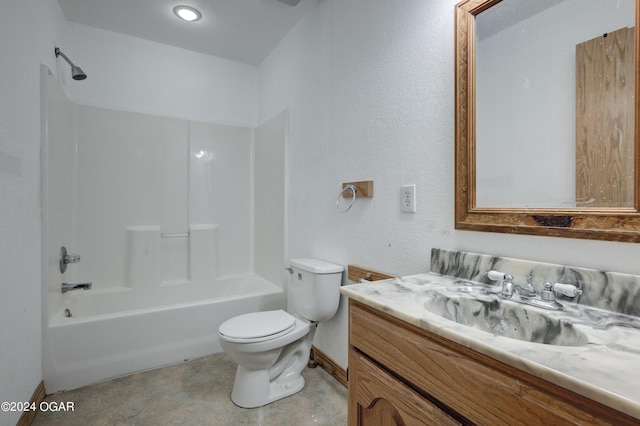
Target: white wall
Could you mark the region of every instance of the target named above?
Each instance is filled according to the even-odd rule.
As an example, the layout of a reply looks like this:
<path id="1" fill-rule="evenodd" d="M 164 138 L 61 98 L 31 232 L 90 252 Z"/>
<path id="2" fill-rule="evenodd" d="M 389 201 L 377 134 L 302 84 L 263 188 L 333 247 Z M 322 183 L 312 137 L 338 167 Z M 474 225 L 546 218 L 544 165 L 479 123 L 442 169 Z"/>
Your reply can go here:
<path id="1" fill-rule="evenodd" d="M 428 271 L 431 247 L 457 249 L 565 264 L 607 269 L 640 274 L 640 245 L 636 244 L 461 231 L 454 231 L 454 7 L 458 0 L 432 2 L 419 0 L 392 2 L 384 0 L 325 0 L 291 32 L 260 66 L 259 122 L 288 106 L 290 113 L 289 156 L 289 257 L 311 256 L 343 264 L 354 263 L 401 275 Z M 320 325 L 315 344 L 342 365 L 346 367 L 347 337 L 346 311 L 343 306 L 334 319 Z M 374 179 L 376 196 L 370 200 L 359 200 L 349 213 L 340 216 L 335 209 L 335 200 L 342 181 Z M 400 186 L 404 183 L 417 183 L 417 214 L 400 213 Z"/>
<path id="2" fill-rule="evenodd" d="M 28 401 L 42 377 L 41 358 L 41 261 L 40 214 L 40 63 L 46 64 L 54 70 L 55 58 L 53 53 L 56 43 L 64 44 L 64 20 L 56 0 L 14 0 L 3 2 L 0 17 L 0 90 L 0 206 L 0 270 L 2 274 L 0 281 L 0 319 L 0 401 Z M 0 425 L 14 425 L 22 413 L 0 413 Z"/>
<path id="3" fill-rule="evenodd" d="M 63 51 L 88 74 L 88 78 L 81 82 L 67 82 L 67 92 L 72 102 L 87 105 L 162 116 L 181 118 L 190 120 L 251 127 L 256 126 L 257 67 L 161 44 L 138 38 L 74 23 L 68 23 L 69 45 Z"/>
<path id="4" fill-rule="evenodd" d="M 334 1 L 325 0 L 297 26 L 260 66 L 259 121 L 287 107 L 290 112 L 289 165 L 289 257 L 314 257 L 345 265 L 354 263 L 404 275 L 428 270 L 430 247 L 452 247 L 453 209 L 453 13 L 455 1 L 444 2 L 365 0 Z M 343 305 L 335 318 L 319 327 L 314 343 L 340 364 L 346 365 L 347 313 Z M 338 214 L 335 205 L 342 181 L 374 179 L 373 199 L 358 199 L 348 214 Z M 417 185 L 417 214 L 400 213 L 400 186 L 405 183 Z"/>
<path id="5" fill-rule="evenodd" d="M 77 106 L 76 140 L 73 149 L 77 156 L 75 186 L 70 189 L 74 193 L 73 245 L 67 247 L 71 252 L 81 254 L 81 262 L 68 268 L 75 273 L 78 282 L 93 282 L 94 291 L 140 283 L 128 283 L 126 266 L 132 254 L 128 249 L 126 228 L 133 226 L 160 226 L 162 216 L 161 201 L 161 117 L 82 106 Z M 154 265 L 148 273 L 157 273 L 159 265 Z"/>
<path id="6" fill-rule="evenodd" d="M 189 127 L 190 147 L 190 194 L 189 207 L 190 223 L 194 225 L 204 225 L 209 224 L 218 225 L 217 234 L 217 256 L 219 268 L 218 274 L 223 276 L 246 273 L 253 271 L 253 236 L 252 221 L 253 215 L 252 182 L 252 144 L 254 136 L 254 129 L 232 126 L 192 122 Z"/>
<path id="7" fill-rule="evenodd" d="M 167 127 L 168 117 L 189 121 L 187 132 L 190 140 L 190 186 L 195 193 L 206 193 L 209 197 L 193 196 L 178 201 L 179 191 L 147 194 L 155 206 L 145 214 L 150 225 L 158 225 L 160 221 L 160 201 L 172 197 L 177 205 L 189 202 L 188 217 L 165 203 L 162 208 L 162 228 L 174 232 L 183 225 L 221 224 L 216 233 L 222 247 L 218 253 L 219 275 L 243 273 L 252 270 L 252 229 L 250 225 L 252 216 L 250 192 L 240 190 L 240 196 L 232 195 L 240 188 L 251 187 L 251 143 L 257 115 L 257 67 L 210 56 L 134 37 L 68 22 L 69 45 L 65 52 L 87 73 L 88 78 L 80 82 L 66 81 L 66 89 L 72 102 L 83 105 L 113 109 L 115 114 L 129 112 L 141 113 L 150 118 L 162 118 L 162 134 L 176 134 L 175 125 Z M 164 163 L 161 172 L 153 169 L 160 166 L 157 158 L 152 158 L 154 151 L 142 149 L 137 153 L 124 146 L 128 156 L 124 157 L 109 149 L 100 156 L 108 156 L 105 172 L 109 173 L 126 157 L 129 164 L 147 158 L 148 179 L 184 174 L 182 169 L 169 171 Z M 163 276 L 179 280 L 186 261 L 178 261 L 185 256 L 172 256 L 173 262 L 163 262 Z M 183 253 L 186 246 L 180 238 L 163 241 L 163 252 Z M 84 277 L 91 282 L 96 276 L 109 278 L 123 267 Z M 127 280 L 114 276 L 110 281 L 96 287 L 120 285 Z M 111 196 L 93 195 L 110 202 L 123 198 L 115 193 Z M 99 166 L 80 160 L 80 171 Z M 79 219 L 86 222 L 96 215 L 79 215 Z M 97 178 L 85 183 L 95 191 Z M 86 186 L 79 192 L 90 197 L 92 193 Z M 145 219 L 137 218 L 134 225 L 145 225 Z M 201 157 L 194 156 L 201 151 L 207 154 Z M 90 200 L 89 205 L 96 205 L 96 200 Z M 149 186 L 140 181 L 139 187 Z M 226 201 L 236 198 L 235 204 Z M 163 185 L 164 191 L 172 185 Z M 97 153 L 89 152 L 89 158 Z"/>
<path id="8" fill-rule="evenodd" d="M 47 67 L 43 66 L 43 84 L 46 88 L 46 105 L 42 112 L 43 120 L 46 120 L 46 131 L 41 150 L 41 176 L 42 224 L 43 298 L 42 302 L 43 312 L 43 331 L 47 326 L 51 307 L 62 307 L 61 282 L 76 282 L 76 268 L 71 265 L 63 274 L 60 269 L 59 259 L 61 246 L 68 248 L 70 253 L 74 252 L 75 244 L 73 236 L 73 228 L 75 223 L 74 206 L 76 198 L 75 165 L 76 155 L 73 126 L 74 118 L 74 105 L 69 101 L 56 79 Z"/>
<path id="9" fill-rule="evenodd" d="M 49 123 L 49 162 L 43 160 L 43 167 L 49 171 L 46 195 L 50 205 L 43 219 L 50 223 L 44 233 L 51 241 L 46 257 L 55 259 L 62 243 L 73 253 L 81 254 L 82 262 L 70 266 L 64 276 L 65 282 L 92 282 L 94 291 L 126 287 L 144 290 L 154 289 L 162 283 L 194 283 L 211 286 L 217 277 L 252 272 L 252 154 L 253 128 L 197 122 L 67 103 L 74 116 L 60 116 L 65 107 L 53 108 L 56 114 Z M 51 295 L 50 314 L 60 316 L 59 296 Z M 209 233 L 207 246 L 194 249 L 204 230 Z M 66 124 L 66 136 L 56 137 L 62 124 Z M 59 277 L 55 276 L 56 289 L 59 294 Z M 53 102 L 65 104 L 57 96 Z"/>
<path id="10" fill-rule="evenodd" d="M 286 139 L 288 124 L 288 111 L 283 111 L 259 126 L 255 131 L 253 164 L 254 236 L 254 272 L 273 283 L 283 287 L 285 282 L 286 242 L 285 213 Z"/>

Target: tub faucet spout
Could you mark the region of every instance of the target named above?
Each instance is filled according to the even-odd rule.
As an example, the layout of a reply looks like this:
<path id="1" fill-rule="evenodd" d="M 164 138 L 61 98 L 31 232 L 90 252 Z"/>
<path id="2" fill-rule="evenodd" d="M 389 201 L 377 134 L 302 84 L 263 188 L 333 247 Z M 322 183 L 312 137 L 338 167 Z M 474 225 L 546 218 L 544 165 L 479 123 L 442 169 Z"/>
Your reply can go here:
<path id="1" fill-rule="evenodd" d="M 65 293 L 69 291 L 78 290 L 82 289 L 83 290 L 87 290 L 92 288 L 92 283 L 90 282 L 88 283 L 75 283 L 77 284 L 62 283 L 61 293 Z"/>

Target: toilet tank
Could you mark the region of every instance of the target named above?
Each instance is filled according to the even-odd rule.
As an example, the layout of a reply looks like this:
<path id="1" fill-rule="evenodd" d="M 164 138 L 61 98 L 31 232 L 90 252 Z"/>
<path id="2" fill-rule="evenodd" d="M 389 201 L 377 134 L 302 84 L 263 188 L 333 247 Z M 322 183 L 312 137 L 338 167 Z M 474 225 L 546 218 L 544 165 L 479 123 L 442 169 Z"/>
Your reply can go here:
<path id="1" fill-rule="evenodd" d="M 302 317 L 310 321 L 324 321 L 333 317 L 337 311 L 340 299 L 340 293 L 339 289 L 341 285 L 343 268 L 342 266 L 315 259 L 304 258 L 300 259 L 291 259 L 288 264 L 293 272 L 290 276 L 288 288 L 288 294 L 293 310 Z"/>

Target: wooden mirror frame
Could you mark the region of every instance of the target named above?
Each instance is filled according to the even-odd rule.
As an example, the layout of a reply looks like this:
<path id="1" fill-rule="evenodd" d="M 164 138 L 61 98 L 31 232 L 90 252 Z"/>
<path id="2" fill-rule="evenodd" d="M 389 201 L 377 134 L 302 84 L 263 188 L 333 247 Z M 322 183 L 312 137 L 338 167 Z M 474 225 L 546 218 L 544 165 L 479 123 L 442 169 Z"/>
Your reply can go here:
<path id="1" fill-rule="evenodd" d="M 456 5 L 455 52 L 455 79 L 456 83 L 455 130 L 455 229 L 468 230 L 602 240 L 640 242 L 640 63 L 640 31 L 635 31 L 635 80 L 634 183 L 634 202 L 632 208 L 498 208 L 476 207 L 476 170 L 475 155 L 476 151 L 475 128 L 475 16 L 503 0 L 464 0 Z M 636 0 L 635 15 L 636 29 L 640 20 L 640 0 Z"/>

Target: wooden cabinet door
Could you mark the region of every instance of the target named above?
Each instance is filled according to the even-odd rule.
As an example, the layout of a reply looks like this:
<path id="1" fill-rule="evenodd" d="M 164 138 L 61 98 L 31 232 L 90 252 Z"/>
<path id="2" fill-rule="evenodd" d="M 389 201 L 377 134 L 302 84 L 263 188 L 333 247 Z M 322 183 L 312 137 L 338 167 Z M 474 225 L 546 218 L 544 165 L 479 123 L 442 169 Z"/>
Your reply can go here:
<path id="1" fill-rule="evenodd" d="M 349 356 L 349 425 L 379 426 L 420 425 L 460 425 L 460 423 L 429 401 L 378 366 L 360 353 L 351 348 Z"/>

